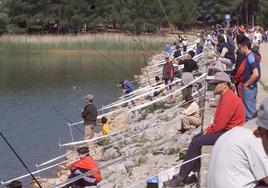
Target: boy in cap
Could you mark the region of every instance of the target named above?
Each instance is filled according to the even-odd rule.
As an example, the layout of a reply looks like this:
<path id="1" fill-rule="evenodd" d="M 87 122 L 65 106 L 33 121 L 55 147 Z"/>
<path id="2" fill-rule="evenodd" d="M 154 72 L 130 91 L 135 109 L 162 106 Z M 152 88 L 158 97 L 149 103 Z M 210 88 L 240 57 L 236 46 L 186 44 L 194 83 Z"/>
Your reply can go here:
<path id="1" fill-rule="evenodd" d="M 85 133 L 84 137 L 85 141 L 86 139 L 90 139 L 94 137 L 94 131 L 96 124 L 98 114 L 97 109 L 93 103 L 94 99 L 93 95 L 89 95 L 85 96 L 87 103 L 87 105 L 83 108 L 85 109 L 81 109 L 82 117 L 84 120 Z"/>
<path id="2" fill-rule="evenodd" d="M 267 175 L 268 177 L 268 97 L 266 97 L 261 104 L 256 118 L 250 121 L 243 127 L 237 127 L 229 131 L 223 135 L 218 140 L 213 148 L 212 157 L 210 161 L 207 179 L 207 188 L 211 188 L 218 187 L 216 188 L 235 187 L 253 187 L 257 188 L 260 183 L 264 184 L 268 186 Z"/>
<path id="3" fill-rule="evenodd" d="M 201 150 L 202 146 L 209 145 L 214 145 L 217 140 L 222 134 L 236 126 L 240 126 L 244 125 L 245 121 L 245 110 L 243 104 L 241 100 L 229 87 L 230 82 L 230 77 L 226 73 L 222 72 L 216 73 L 212 82 L 214 85 L 214 89 L 215 93 L 220 95 L 220 99 L 214 116 L 214 120 L 212 124 L 205 129 L 204 133 L 201 133 L 193 137 L 191 142 L 186 156 L 184 160 L 185 162 L 201 155 Z M 188 175 L 189 175 L 191 171 L 197 172 L 200 168 L 200 159 L 196 159 L 181 166 L 180 171 L 177 175 L 174 175 L 172 179 L 163 183 L 167 187 L 171 187 L 182 186 L 186 184 L 189 179 Z"/>

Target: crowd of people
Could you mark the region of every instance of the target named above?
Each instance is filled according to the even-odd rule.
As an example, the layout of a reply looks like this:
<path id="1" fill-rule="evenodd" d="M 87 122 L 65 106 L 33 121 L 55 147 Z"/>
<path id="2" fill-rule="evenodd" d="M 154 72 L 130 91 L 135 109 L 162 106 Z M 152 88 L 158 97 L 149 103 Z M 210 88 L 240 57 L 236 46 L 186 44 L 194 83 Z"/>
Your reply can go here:
<path id="1" fill-rule="evenodd" d="M 259 46 L 265 37 L 260 32 L 260 28 L 256 27 L 255 32 L 249 33 L 242 26 L 235 29 L 229 30 L 217 25 L 212 34 L 206 37 L 204 32 L 199 33 L 196 41 L 197 47 L 195 52 L 191 50 L 186 52 L 188 43 L 187 37 L 178 37 L 179 41 L 175 45 L 175 52 L 172 59 L 172 47 L 168 42 L 165 46 L 164 51 L 166 63 L 164 64 L 161 79 L 157 75 L 155 86 L 159 86 L 163 82 L 166 86 L 167 94 L 172 93 L 172 84 L 175 74 L 173 63 L 174 58 L 179 57 L 182 53 L 187 53 L 185 60 L 177 59 L 177 64 L 184 66 L 181 77 L 181 82 L 182 86 L 186 86 L 182 91 L 182 95 L 186 105 L 181 117 L 181 134 L 202 124 L 198 104 L 192 97 L 192 86 L 188 84 L 194 80 L 193 71 L 198 70 L 197 62 L 192 58 L 196 55 L 202 53 L 205 42 L 209 43 L 215 48 L 214 60 L 209 62 L 210 69 L 217 69 L 213 72 L 214 78 L 210 82 L 214 89 L 215 94 L 220 96 L 214 117 L 213 122 L 205 128 L 203 132 L 193 137 L 187 152 L 184 162 L 192 159 L 200 155 L 202 146 L 211 145 L 215 145 L 210 163 L 207 183 L 207 187 L 248 187 L 261 186 L 267 184 L 268 171 L 267 150 L 268 124 L 267 120 L 268 114 L 268 98 L 263 102 L 258 113 L 257 118 L 253 119 L 257 113 L 256 105 L 257 89 L 257 84 L 260 78 L 260 67 L 261 57 L 259 51 Z M 164 182 L 164 186 L 169 187 L 173 187 L 182 186 L 196 180 L 195 172 L 198 172 L 200 168 L 200 158 L 182 165 L 178 174 L 174 175 L 172 179 Z M 86 96 L 87 104 L 82 112 L 85 124 L 85 139 L 92 139 L 97 118 L 97 110 L 93 103 L 94 97 L 91 95 Z M 82 157 L 70 167 L 71 173 L 70 178 L 98 167 L 88 153 L 88 148 L 82 148 L 77 151 Z M 77 186 L 74 184 L 85 185 L 95 185 L 102 179 L 99 171 L 75 182 L 72 187 Z M 129 95 L 134 89 L 134 84 L 127 80 L 120 80 L 123 95 Z M 105 117 L 100 120 L 103 126 L 103 135 L 108 135 L 110 131 L 109 125 Z M 155 98 L 164 90 L 159 88 L 154 94 Z M 236 91 L 232 91 L 231 84 L 235 84 Z M 81 168 L 78 164 L 82 164 L 91 168 Z M 264 147 L 261 147 L 261 139 Z M 92 176 L 97 173 L 98 177 Z"/>
<path id="2" fill-rule="evenodd" d="M 202 146 L 211 145 L 215 145 L 213 152 L 209 170 L 207 187 L 252 187 L 267 183 L 268 170 L 267 155 L 264 148 L 260 146 L 261 138 L 264 144 L 267 142 L 267 127 L 268 123 L 264 120 L 265 115 L 259 113 L 266 113 L 265 109 L 268 102 L 264 101 L 258 114 L 260 124 L 250 121 L 257 115 L 256 101 L 258 88 L 257 84 L 260 79 L 261 74 L 260 67 L 261 57 L 259 51 L 259 46 L 265 37 L 260 32 L 260 28 L 256 27 L 255 32 L 249 33 L 242 26 L 229 30 L 217 25 L 212 34 L 205 37 L 205 33 L 198 34 L 197 45 L 196 51 L 189 50 L 184 60 L 177 59 L 177 64 L 184 66 L 181 77 L 182 86 L 187 86 L 182 90 L 183 100 L 188 104 L 182 112 L 181 123 L 181 133 L 199 126 L 201 122 L 198 105 L 192 97 L 192 86 L 188 84 L 194 80 L 193 71 L 198 70 L 197 62 L 193 60 L 194 56 L 202 53 L 205 41 L 213 46 L 215 51 L 212 61 L 209 61 L 208 69 L 217 69 L 211 73 L 215 76 L 209 83 L 213 86 L 215 94 L 220 96 L 214 117 L 213 122 L 204 129 L 204 132 L 193 137 L 184 161 L 190 160 L 200 155 Z M 172 93 L 172 83 L 174 79 L 175 71 L 173 64 L 173 60 L 188 50 L 185 46 L 187 38 L 179 36 L 179 44 L 175 44 L 175 52 L 172 59 L 172 48 L 168 42 L 164 49 L 165 58 L 166 62 L 163 67 L 162 78 L 156 77 L 156 86 L 164 82 L 168 94 Z M 198 179 L 193 177 L 200 168 L 200 158 L 182 165 L 178 174 L 174 175 L 172 179 L 164 182 L 164 186 L 169 187 L 176 187 L 191 183 L 191 179 Z M 133 84 L 127 80 L 122 80 L 120 83 L 124 94 L 130 94 L 134 89 Z M 85 127 L 95 125 L 84 116 L 85 120 Z M 92 107 L 92 97 L 88 96 L 88 105 Z M 164 91 L 160 90 L 154 93 L 154 98 Z M 107 118 L 101 123 L 106 127 Z M 257 127 L 258 124 L 261 127 L 252 131 L 252 127 Z M 235 85 L 236 90 L 233 91 L 231 85 Z M 86 111 L 90 114 L 86 106 L 84 112 Z M 91 114 L 97 115 L 91 109 Z M 223 158 L 222 163 L 217 158 Z M 227 159 L 233 156 L 234 160 Z M 233 136 L 237 138 L 232 139 Z"/>
<path id="3" fill-rule="evenodd" d="M 200 159 L 191 160 L 201 155 L 201 150 L 202 146 L 211 145 L 215 144 L 210 161 L 207 182 L 207 188 L 222 187 L 259 187 L 268 186 L 268 159 L 267 154 L 268 118 L 268 97 L 263 100 L 258 112 L 256 108 L 256 101 L 258 88 L 258 84 L 261 74 L 260 67 L 261 57 L 259 51 L 259 47 L 267 33 L 261 32 L 261 27 L 256 27 L 254 31 L 250 30 L 246 30 L 243 26 L 226 29 L 218 24 L 211 35 L 208 35 L 207 40 L 213 47 L 215 51 L 214 56 L 209 63 L 211 68 L 216 69 L 216 71 L 210 71 L 214 75 L 213 79 L 208 82 L 213 86 L 215 94 L 221 95 L 220 96 L 212 124 L 206 127 L 203 132 L 193 137 L 184 160 L 185 163 L 181 166 L 180 171 L 174 175 L 172 179 L 164 182 L 164 187 L 175 187 L 182 186 L 193 182 L 188 179 L 198 179 L 193 177 L 200 168 Z M 185 121 L 182 117 L 182 130 L 190 127 L 189 123 L 185 125 Z M 235 84 L 236 92 L 231 89 L 231 84 Z M 195 116 L 189 115 L 193 118 Z"/>
<path id="4" fill-rule="evenodd" d="M 176 50 L 172 58 L 172 46 L 168 43 L 164 46 L 165 62 L 162 72 L 162 79 L 158 76 L 154 77 L 156 82 L 154 86 L 156 90 L 153 95 L 156 97 L 164 91 L 159 87 L 163 83 L 168 94 L 172 94 L 172 84 L 175 74 L 175 69 L 173 64 L 173 60 L 179 57 L 182 53 L 186 53 L 186 57 L 184 60 L 178 59 L 176 63 L 183 66 L 181 78 L 181 85 L 186 87 L 182 90 L 182 99 L 185 103 L 185 109 L 181 113 L 181 127 L 180 132 L 184 133 L 190 129 L 194 129 L 202 124 L 199 105 L 192 96 L 192 86 L 188 84 L 194 80 L 193 71 L 198 70 L 197 62 L 193 60 L 194 56 L 202 53 L 205 43 L 209 43 L 214 48 L 214 53 L 208 56 L 208 67 L 207 71 L 213 75 L 213 79 L 207 82 L 213 86 L 214 93 L 220 96 L 214 116 L 213 121 L 210 125 L 203 125 L 205 131 L 193 137 L 184 160 L 185 163 L 181 166 L 180 171 L 169 180 L 163 183 L 165 187 L 174 187 L 183 186 L 197 180 L 196 174 L 200 169 L 200 158 L 191 160 L 201 155 L 201 146 L 214 145 L 208 170 L 207 183 L 207 188 L 244 187 L 250 188 L 256 187 L 260 188 L 268 185 L 268 97 L 264 98 L 257 112 L 256 101 L 258 90 L 258 82 L 261 76 L 261 71 L 260 67 L 261 57 L 259 50 L 261 42 L 268 42 L 268 32 L 258 27 L 245 29 L 243 25 L 231 28 L 225 28 L 220 25 L 216 25 L 213 29 L 213 33 L 206 35 L 204 31 L 197 35 L 197 40 L 195 41 L 197 45 L 195 53 L 193 50 L 187 51 L 188 40 L 186 36 L 182 37 L 178 34 L 178 43 L 174 44 Z M 97 164 L 90 155 L 88 146 L 76 149 L 80 159 L 69 165 L 70 173 L 69 179 L 89 172 L 89 174 L 66 186 L 67 187 L 82 187 L 96 185 L 100 182 L 102 178 Z M 84 126 L 85 130 L 84 139 L 93 139 L 97 123 L 97 118 L 98 114 L 97 109 L 93 102 L 95 98 L 91 95 L 85 96 L 87 104 L 81 111 L 81 115 L 84 120 Z M 133 83 L 127 80 L 120 80 L 120 84 L 123 94 L 127 96 L 135 89 Z M 103 135 L 110 135 L 110 126 L 106 117 L 102 117 L 101 122 Z M 15 181 L 8 185 L 10 187 L 21 187 L 21 182 Z M 232 89 L 231 85 L 235 85 L 235 90 Z"/>

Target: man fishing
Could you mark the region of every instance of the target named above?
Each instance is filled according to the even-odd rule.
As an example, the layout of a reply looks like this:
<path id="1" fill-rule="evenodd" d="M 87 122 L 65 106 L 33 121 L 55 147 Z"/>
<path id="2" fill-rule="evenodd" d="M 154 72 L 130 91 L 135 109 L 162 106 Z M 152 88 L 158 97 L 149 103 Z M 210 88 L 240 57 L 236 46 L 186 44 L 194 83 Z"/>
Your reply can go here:
<path id="1" fill-rule="evenodd" d="M 92 95 L 89 95 L 85 96 L 87 103 L 87 105 L 83 108 L 85 109 L 81 109 L 82 117 L 84 120 L 85 132 L 84 139 L 90 139 L 94 137 L 94 127 L 95 129 L 98 114 L 97 109 L 93 103 L 94 97 Z"/>

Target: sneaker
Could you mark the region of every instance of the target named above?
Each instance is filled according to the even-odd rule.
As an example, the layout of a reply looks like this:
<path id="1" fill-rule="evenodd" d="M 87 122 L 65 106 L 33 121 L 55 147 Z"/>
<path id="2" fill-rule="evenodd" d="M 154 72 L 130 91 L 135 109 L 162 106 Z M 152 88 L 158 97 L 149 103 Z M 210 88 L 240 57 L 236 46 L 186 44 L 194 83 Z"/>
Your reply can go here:
<path id="1" fill-rule="evenodd" d="M 184 179 L 182 178 L 178 175 L 176 176 L 172 176 L 174 177 L 170 180 L 163 182 L 164 187 L 173 187 L 182 186 L 186 185 L 184 183 Z"/>
<path id="2" fill-rule="evenodd" d="M 195 174 L 192 175 L 187 177 L 184 181 L 185 184 L 189 184 L 196 183 L 198 180 Z"/>

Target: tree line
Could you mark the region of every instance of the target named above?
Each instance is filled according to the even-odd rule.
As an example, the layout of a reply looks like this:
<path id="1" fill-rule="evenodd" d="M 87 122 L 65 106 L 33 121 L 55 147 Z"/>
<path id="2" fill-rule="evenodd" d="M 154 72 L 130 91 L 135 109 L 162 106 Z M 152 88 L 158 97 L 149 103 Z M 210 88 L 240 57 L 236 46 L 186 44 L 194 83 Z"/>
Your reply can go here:
<path id="1" fill-rule="evenodd" d="M 157 32 L 161 28 L 175 27 L 179 29 L 186 29 L 195 26 L 210 26 L 224 21 L 224 14 L 231 14 L 231 24 L 242 24 L 249 25 L 254 24 L 261 24 L 265 27 L 268 26 L 268 0 L 208 0 L 204 1 L 200 0 L 74 0 L 0 0 L 0 31 L 7 33 L 36 33 L 40 34 L 45 33 L 71 33 L 92 32 L 113 30 L 117 31 L 141 33 L 146 32 Z"/>

